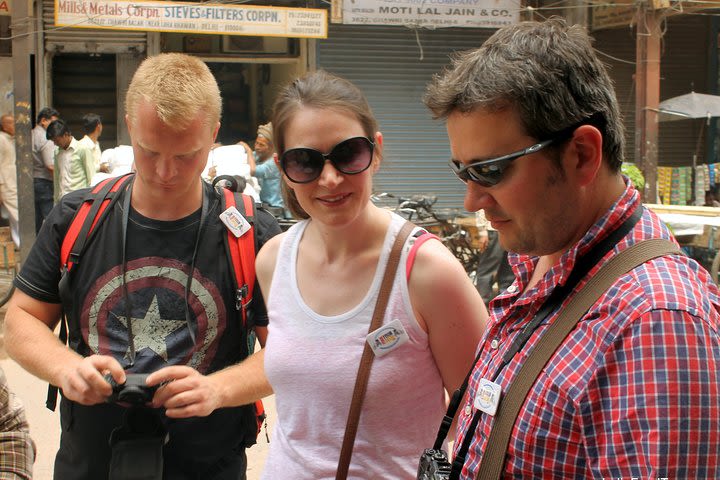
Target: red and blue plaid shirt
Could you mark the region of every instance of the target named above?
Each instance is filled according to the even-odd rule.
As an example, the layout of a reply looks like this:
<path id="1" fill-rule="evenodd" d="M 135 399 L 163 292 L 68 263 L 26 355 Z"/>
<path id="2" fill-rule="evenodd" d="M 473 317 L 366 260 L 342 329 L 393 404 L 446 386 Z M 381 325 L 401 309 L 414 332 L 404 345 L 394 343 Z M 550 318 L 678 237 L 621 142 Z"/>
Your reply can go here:
<path id="1" fill-rule="evenodd" d="M 620 278 L 590 309 L 549 361 L 531 389 L 515 423 L 508 448 L 504 469 L 505 478 L 624 479 L 720 479 L 720 293 L 707 272 L 692 259 L 676 255 L 653 259 Z M 544 277 L 536 286 L 524 292 L 538 257 L 510 255 L 517 282 L 491 303 L 491 322 L 479 347 L 483 351 L 473 372 L 467 394 L 459 412 L 459 429 L 454 448 L 457 454 L 475 411 L 473 401 L 479 380 L 493 378 L 521 328 L 528 323 L 555 288 L 565 283 L 578 257 L 626 219 L 640 204 L 637 190 L 628 186 L 620 199 Z M 673 238 L 666 226 L 647 208 L 638 223 L 614 249 L 614 253 L 646 238 Z M 462 479 L 474 479 L 493 423 L 493 417 L 482 413 L 461 474 Z M 495 381 L 506 392 L 528 354 L 538 342 L 547 325 L 557 318 L 557 311 L 549 315 L 511 362 L 500 371 Z"/>

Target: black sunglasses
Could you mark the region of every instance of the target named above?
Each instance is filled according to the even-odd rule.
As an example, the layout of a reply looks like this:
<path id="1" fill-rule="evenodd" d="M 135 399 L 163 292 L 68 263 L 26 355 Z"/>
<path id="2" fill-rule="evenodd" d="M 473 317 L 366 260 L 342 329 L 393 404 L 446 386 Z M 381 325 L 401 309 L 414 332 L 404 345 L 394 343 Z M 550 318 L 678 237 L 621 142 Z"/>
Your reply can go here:
<path id="1" fill-rule="evenodd" d="M 295 183 L 309 183 L 319 178 L 327 159 L 340 172 L 347 175 L 354 175 L 363 172 L 371 165 L 375 143 L 365 137 L 354 137 L 345 140 L 334 146 L 329 153 L 323 153 L 317 150 L 305 147 L 289 149 L 280 156 L 280 166 L 289 180 Z"/>
<path id="2" fill-rule="evenodd" d="M 484 187 L 490 187 L 498 184 L 502 179 L 507 169 L 514 160 L 527 155 L 535 153 L 553 144 L 569 139 L 573 134 L 576 129 L 585 124 L 591 123 L 595 116 L 587 120 L 555 133 L 551 138 L 542 141 L 519 151 L 498 157 L 477 162 L 464 166 L 458 160 L 450 159 L 450 168 L 460 180 L 465 183 L 472 181 L 479 184 Z"/>

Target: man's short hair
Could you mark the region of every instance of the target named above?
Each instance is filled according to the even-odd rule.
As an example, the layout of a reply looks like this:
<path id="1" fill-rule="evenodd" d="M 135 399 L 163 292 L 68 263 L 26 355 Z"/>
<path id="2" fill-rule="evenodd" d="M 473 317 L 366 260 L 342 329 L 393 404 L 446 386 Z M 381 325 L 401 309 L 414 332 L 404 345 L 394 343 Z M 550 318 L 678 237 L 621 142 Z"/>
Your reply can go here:
<path id="1" fill-rule="evenodd" d="M 46 132 L 46 139 L 51 140 L 55 138 L 65 136 L 63 135 L 67 134 L 71 135 L 71 131 L 65 122 L 61 119 L 58 119 L 51 122 L 48 126 Z"/>
<path id="2" fill-rule="evenodd" d="M 434 77 L 423 99 L 435 118 L 446 118 L 455 111 L 466 112 L 481 110 L 491 112 L 510 108 L 517 112 L 527 134 L 539 140 L 544 140 L 553 133 L 583 121 L 596 114 L 599 121 L 590 122 L 603 133 L 603 157 L 613 171 L 619 171 L 624 155 L 624 130 L 613 84 L 604 66 L 592 49 L 592 40 L 585 29 L 578 25 L 568 26 L 564 19 L 555 17 L 543 22 L 522 22 L 499 29 L 481 47 L 455 55 L 451 67 Z"/>
<path id="3" fill-rule="evenodd" d="M 92 113 L 88 113 L 82 117 L 83 123 L 83 130 L 86 135 L 93 133 L 96 129 L 102 122 L 102 120 L 100 116 L 96 114 Z"/>
<path id="4" fill-rule="evenodd" d="M 37 116 L 37 121 L 38 125 L 42 120 L 50 120 L 54 117 L 61 117 L 58 111 L 50 107 L 46 107 L 41 109 Z"/>
<path id="5" fill-rule="evenodd" d="M 205 63 L 198 58 L 178 53 L 167 53 L 150 57 L 143 61 L 135 73 L 128 89 L 125 104 L 126 112 L 131 123 L 135 121 L 138 107 L 143 100 L 155 105 L 158 117 L 166 124 L 179 130 L 187 126 L 201 111 L 207 115 L 207 123 L 214 126 L 220 120 L 222 104 L 220 93 L 216 80 Z"/>

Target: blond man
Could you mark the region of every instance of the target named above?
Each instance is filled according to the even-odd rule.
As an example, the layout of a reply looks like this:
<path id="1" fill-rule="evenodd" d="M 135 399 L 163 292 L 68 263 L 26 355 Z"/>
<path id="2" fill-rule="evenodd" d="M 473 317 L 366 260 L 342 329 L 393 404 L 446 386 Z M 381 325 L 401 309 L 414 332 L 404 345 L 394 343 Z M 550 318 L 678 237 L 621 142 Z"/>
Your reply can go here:
<path id="1" fill-rule="evenodd" d="M 205 375 L 241 361 L 248 353 L 247 341 L 252 325 L 243 326 L 240 311 L 236 309 L 230 263 L 224 258 L 226 230 L 220 222 L 220 195 L 200 178 L 220 125 L 221 100 L 217 83 L 204 62 L 182 54 L 164 54 L 146 59 L 134 75 L 126 97 L 126 120 L 132 143 L 136 173 L 100 225 L 70 277 L 69 295 L 59 295 L 58 246 L 71 218 L 88 191 L 74 192 L 64 197 L 46 220 L 52 228 L 45 228 L 17 279 L 17 291 L 8 309 L 6 333 L 9 354 L 32 373 L 62 388 L 61 415 L 63 430 L 55 467 L 55 479 L 87 480 L 132 473 L 166 478 L 245 479 L 245 448 L 255 442 L 256 421 L 251 407 L 230 408 L 199 418 L 178 418 L 206 395 L 211 386 Z M 122 385 L 128 374 L 146 374 L 158 371 L 171 385 L 160 387 L 148 407 L 141 410 L 107 402 L 113 390 L 105 375 Z M 259 209 L 254 221 L 259 246 L 280 230 L 272 217 Z M 260 293 L 252 302 L 252 323 L 263 344 L 268 320 Z M 62 308 L 69 319 L 69 348 L 52 334 Z M 137 447 L 137 423 L 147 430 L 140 435 L 151 447 Z M 157 465 L 161 471 L 138 471 L 142 463 Z"/>

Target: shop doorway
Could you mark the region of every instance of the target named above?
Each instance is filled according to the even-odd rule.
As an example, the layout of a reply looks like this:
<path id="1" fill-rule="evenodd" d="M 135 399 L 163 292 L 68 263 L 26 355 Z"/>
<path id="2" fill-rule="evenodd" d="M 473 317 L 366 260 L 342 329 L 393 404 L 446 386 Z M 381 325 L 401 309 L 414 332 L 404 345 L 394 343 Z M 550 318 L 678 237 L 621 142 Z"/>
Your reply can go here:
<path id="1" fill-rule="evenodd" d="M 102 149 L 115 147 L 117 143 L 117 96 L 116 73 L 116 56 L 112 54 L 56 54 L 52 60 L 52 107 L 59 111 L 63 120 L 67 123 L 74 137 L 80 140 L 84 135 L 82 124 L 82 116 L 88 113 L 95 113 L 101 116 L 103 124 L 103 132 L 99 140 Z"/>
<path id="2" fill-rule="evenodd" d="M 295 74 L 294 70 L 280 64 L 225 62 L 206 62 L 218 82 L 223 102 L 221 125 L 217 141 L 225 145 L 234 144 L 242 140 L 252 147 L 256 136 L 258 125 L 266 123 L 270 121 L 272 106 L 277 88 L 283 85 Z"/>
<path id="3" fill-rule="evenodd" d="M 241 140 L 247 142 L 252 141 L 250 137 L 253 126 L 251 88 L 249 82 L 250 72 L 247 64 L 239 63 L 208 63 L 208 66 L 217 80 L 223 101 L 222 110 L 221 127 L 216 141 L 225 145 L 234 144 Z"/>

